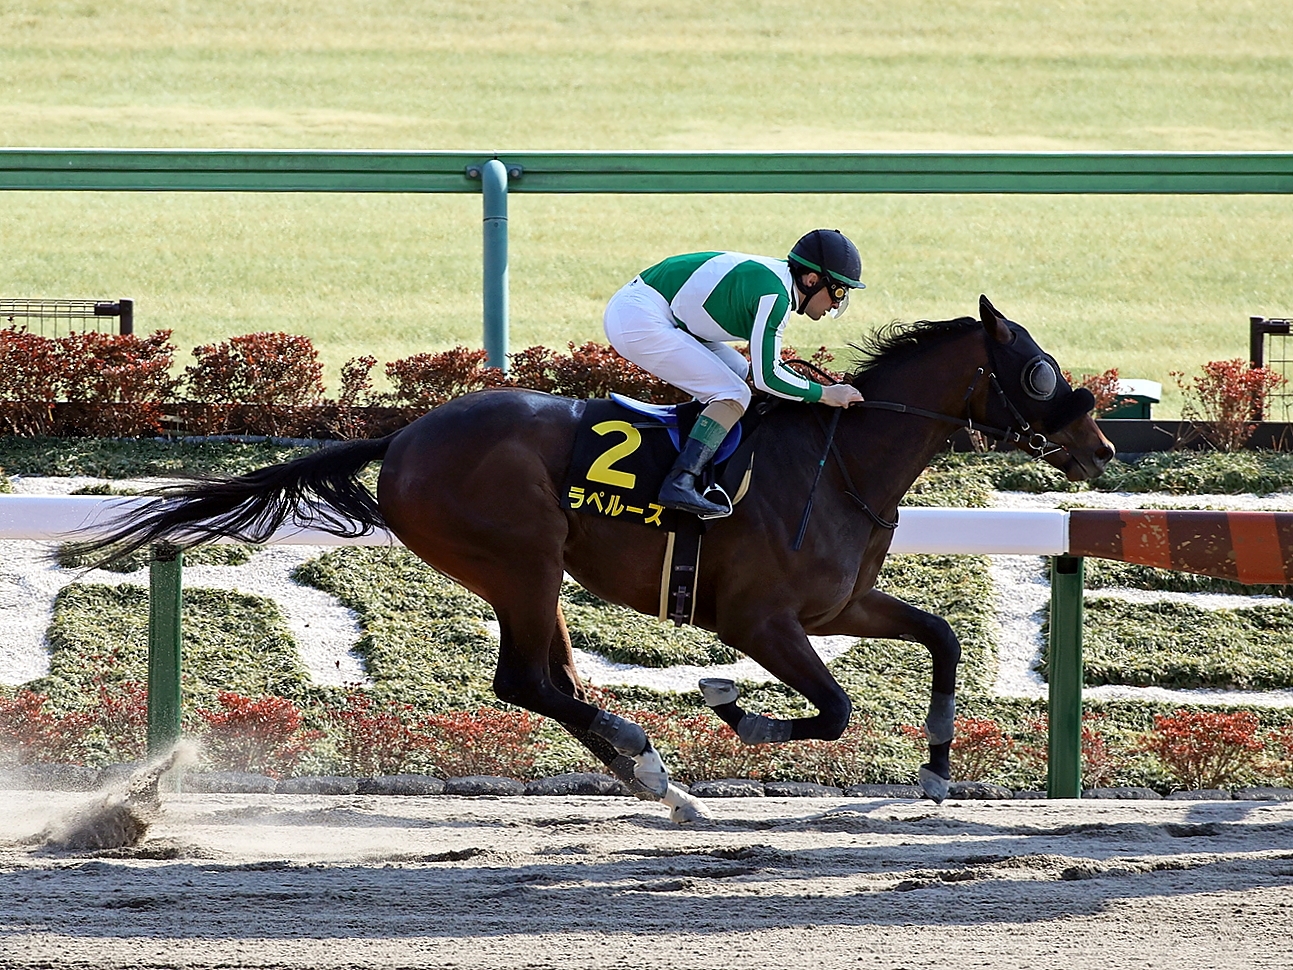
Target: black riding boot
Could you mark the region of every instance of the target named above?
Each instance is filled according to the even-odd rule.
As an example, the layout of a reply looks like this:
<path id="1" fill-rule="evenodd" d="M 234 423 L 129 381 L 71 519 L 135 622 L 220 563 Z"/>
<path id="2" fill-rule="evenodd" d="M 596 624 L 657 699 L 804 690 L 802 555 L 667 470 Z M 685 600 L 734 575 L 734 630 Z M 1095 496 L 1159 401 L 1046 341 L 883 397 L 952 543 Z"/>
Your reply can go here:
<path id="1" fill-rule="evenodd" d="M 697 477 L 716 453 L 716 448 L 707 446 L 698 439 L 688 437 L 682 451 L 662 484 L 658 499 L 659 503 L 667 508 L 685 511 L 707 518 L 721 517 L 732 514 L 730 505 L 715 503 L 700 494 L 697 488 Z"/>

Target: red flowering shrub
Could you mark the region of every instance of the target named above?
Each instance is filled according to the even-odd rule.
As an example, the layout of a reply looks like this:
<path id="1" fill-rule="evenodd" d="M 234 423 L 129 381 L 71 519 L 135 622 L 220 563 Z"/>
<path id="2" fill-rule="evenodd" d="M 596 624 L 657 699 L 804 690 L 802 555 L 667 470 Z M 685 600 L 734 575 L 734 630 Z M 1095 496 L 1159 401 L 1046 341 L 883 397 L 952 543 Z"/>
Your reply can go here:
<path id="1" fill-rule="evenodd" d="M 113 683 L 107 680 L 108 672 L 106 668 L 96 673 L 94 680 L 97 684 L 97 704 L 84 713 L 82 738 L 85 746 L 95 752 L 94 760 L 121 763 L 139 760 L 147 755 L 147 685 L 137 681 L 124 681 Z"/>
<path id="2" fill-rule="evenodd" d="M 290 434 L 301 430 L 298 409 L 317 405 L 323 396 L 322 365 L 308 336 L 263 332 L 231 337 L 228 341 L 196 347 L 192 353 L 198 362 L 186 368 L 184 375 L 188 399 L 208 407 L 185 410 L 190 431 L 198 434 L 230 433 Z"/>
<path id="3" fill-rule="evenodd" d="M 954 722 L 954 736 L 951 746 L 951 767 L 953 780 L 985 781 L 1003 774 L 1013 756 L 1016 743 L 995 721 L 988 719 L 957 717 Z M 923 726 L 907 726 L 902 727 L 903 732 L 923 749 L 927 742 Z"/>
<path id="4" fill-rule="evenodd" d="M 12 326 L 0 330 L 0 412 L 0 432 L 29 435 L 49 434 L 53 426 L 54 403 L 58 400 L 61 386 L 61 371 L 57 342 Z"/>
<path id="5" fill-rule="evenodd" d="M 1287 786 L 1293 787 L 1293 723 L 1270 732 L 1269 740 L 1277 752 L 1277 769 L 1281 774 L 1280 782 Z"/>
<path id="6" fill-rule="evenodd" d="M 206 725 L 202 740 L 205 754 L 221 769 L 261 773 L 274 777 L 289 774 L 322 736 L 321 732 L 302 728 L 302 713 L 288 700 L 273 695 L 252 699 L 233 692 L 218 693 L 219 709 L 199 709 L 194 714 Z"/>
<path id="7" fill-rule="evenodd" d="M 168 341 L 172 331 L 160 330 L 145 337 L 88 332 L 71 334 L 58 340 L 62 395 L 65 401 L 84 403 L 92 407 L 73 411 L 68 419 L 78 433 L 109 436 L 134 436 L 159 433 L 162 429 L 163 403 L 171 400 L 180 381 L 169 374 L 176 347 Z"/>
<path id="8" fill-rule="evenodd" d="M 569 354 L 563 355 L 541 346 L 533 346 L 511 355 L 510 382 L 518 386 L 575 398 L 605 397 L 613 391 L 641 400 L 656 403 L 679 403 L 689 400 L 689 396 L 622 357 L 611 346 L 590 341 L 578 347 L 572 342 L 568 343 Z"/>
<path id="9" fill-rule="evenodd" d="M 1095 405 L 1092 412 L 1094 417 L 1099 418 L 1116 406 L 1121 399 L 1119 395 L 1119 377 L 1117 368 L 1111 368 L 1100 374 L 1085 374 L 1079 382 L 1066 370 L 1062 372 L 1064 378 L 1071 386 L 1087 388 L 1093 394 Z"/>
<path id="10" fill-rule="evenodd" d="M 283 333 L 261 332 L 232 337 L 222 343 L 199 346 L 192 351 L 197 363 L 186 368 L 185 375 L 189 399 L 201 402 L 224 403 L 251 403 L 271 405 L 300 406 L 315 404 L 322 395 L 322 365 L 318 360 L 316 351 L 308 337 Z"/>
<path id="11" fill-rule="evenodd" d="M 775 748 L 776 762 L 772 770 L 776 777 L 811 782 L 844 788 L 867 781 L 869 771 L 877 760 L 880 737 L 871 725 L 863 720 L 854 720 L 837 741 L 810 740 L 791 742 Z"/>
<path id="12" fill-rule="evenodd" d="M 384 709 L 376 708 L 368 695 L 356 690 L 347 695 L 345 707 L 328 713 L 337 730 L 337 750 L 343 772 L 362 777 L 397 774 L 407 770 L 427 754 L 432 745 L 431 739 L 412 722 L 413 707 L 406 705 Z"/>
<path id="13" fill-rule="evenodd" d="M 390 396 L 394 403 L 425 411 L 458 396 L 489 387 L 504 386 L 509 382 L 500 369 L 485 366 L 487 351 L 456 347 L 438 354 L 424 353 L 387 363 L 385 371 L 394 388 Z"/>
<path id="14" fill-rule="evenodd" d="M 1108 787 L 1116 785 L 1129 760 L 1125 753 L 1113 747 L 1098 729 L 1104 715 L 1086 711 L 1082 717 L 1080 732 L 1081 779 L 1085 787 Z M 1049 720 L 1047 713 L 1028 721 L 1017 739 L 1017 750 L 1022 760 L 1044 774 L 1049 758 L 1048 740 Z"/>
<path id="15" fill-rule="evenodd" d="M 1185 394 L 1182 415 L 1185 420 L 1192 422 L 1205 440 L 1219 450 L 1228 452 L 1240 449 L 1256 429 L 1256 415 L 1262 413 L 1271 392 L 1288 382 L 1278 372 L 1266 367 L 1253 368 L 1241 358 L 1223 361 L 1212 361 L 1203 365 L 1203 374 L 1187 382 L 1183 372 L 1172 371 L 1171 375 Z"/>
<path id="16" fill-rule="evenodd" d="M 64 762 L 77 760 L 80 755 L 80 742 L 88 715 L 74 714 L 60 718 L 45 709 L 48 696 L 23 689 L 10 696 L 0 696 L 0 764 L 23 764 L 35 762 Z"/>
<path id="17" fill-rule="evenodd" d="M 1175 782 L 1187 789 L 1218 789 L 1244 782 L 1257 767 L 1264 743 L 1257 736 L 1258 718 L 1249 711 L 1223 712 L 1192 711 L 1179 709 L 1172 714 L 1155 716 L 1153 729 L 1142 737 L 1137 749 L 1154 755 Z"/>
<path id="18" fill-rule="evenodd" d="M 773 746 L 769 744 L 747 745 L 709 710 L 688 715 L 676 712 L 662 713 L 639 710 L 627 712 L 625 716 L 642 726 L 660 753 L 674 778 L 685 783 L 723 778 L 740 778 L 761 779 L 771 774 Z"/>
<path id="19" fill-rule="evenodd" d="M 427 736 L 428 759 L 436 773 L 444 777 L 461 777 L 473 775 L 493 775 L 523 779 L 533 778 L 536 756 L 542 747 L 535 738 L 543 718 L 526 711 L 507 712 L 491 708 L 481 708 L 474 712 L 459 712 L 428 716 L 420 726 Z"/>

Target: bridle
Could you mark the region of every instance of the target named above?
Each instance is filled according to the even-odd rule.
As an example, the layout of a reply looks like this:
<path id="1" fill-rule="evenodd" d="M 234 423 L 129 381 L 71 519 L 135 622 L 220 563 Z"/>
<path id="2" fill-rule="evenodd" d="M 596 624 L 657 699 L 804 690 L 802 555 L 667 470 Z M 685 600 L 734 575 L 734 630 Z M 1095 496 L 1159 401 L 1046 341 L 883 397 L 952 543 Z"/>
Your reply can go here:
<path id="1" fill-rule="evenodd" d="M 1035 431 L 1002 387 L 996 372 L 998 368 L 992 346 L 993 342 L 990 337 L 986 343 L 990 370 L 980 365 L 963 395 L 962 406 L 967 415 L 963 417 L 895 402 L 864 400 L 850 406 L 913 415 L 954 425 L 1021 448 L 1039 460 L 1063 450 L 1062 446 Z M 820 476 L 828 457 L 833 456 L 844 481 L 845 493 L 876 526 L 891 531 L 898 526 L 898 515 L 892 520 L 885 519 L 872 510 L 857 491 L 834 439 L 843 408 L 836 408 L 827 428 L 822 428 L 826 435 L 826 447 L 817 465 L 817 470 L 792 548 L 797 552 L 802 545 Z M 969 403 L 986 372 L 992 389 L 1010 414 L 1013 423 L 1005 429 L 977 423 L 969 415 Z M 1054 396 L 1054 383 L 1048 393 L 1042 388 L 1030 390 L 1029 380 L 1039 362 L 1047 359 L 1040 355 L 1027 362 L 1021 375 L 1021 384 L 1027 394 L 1041 401 Z M 809 370 L 823 383 L 839 383 L 831 375 L 810 362 L 791 358 L 784 363 L 799 365 Z M 812 409 L 820 428 L 823 423 L 818 410 Z"/>
<path id="2" fill-rule="evenodd" d="M 963 397 L 962 404 L 967 416 L 962 417 L 900 403 L 885 401 L 863 400 L 849 407 L 863 408 L 915 415 L 954 425 L 1015 446 L 1040 459 L 1063 450 L 1062 446 L 1038 432 L 1034 432 L 1031 425 L 1003 389 L 996 373 L 996 363 L 989 343 L 989 364 L 992 369 L 987 372 L 983 366 L 978 368 Z M 968 414 L 969 404 L 985 372 L 993 389 L 1011 416 L 1012 424 L 1005 429 L 976 422 Z M 831 375 L 808 361 L 793 358 L 785 363 L 804 366 L 824 383 L 838 383 Z"/>

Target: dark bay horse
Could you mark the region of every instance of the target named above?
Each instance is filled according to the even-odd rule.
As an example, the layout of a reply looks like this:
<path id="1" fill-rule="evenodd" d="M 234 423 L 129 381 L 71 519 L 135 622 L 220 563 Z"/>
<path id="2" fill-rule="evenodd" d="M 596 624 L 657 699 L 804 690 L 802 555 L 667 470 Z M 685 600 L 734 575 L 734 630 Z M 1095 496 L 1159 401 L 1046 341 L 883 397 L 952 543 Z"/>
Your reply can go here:
<path id="1" fill-rule="evenodd" d="M 931 702 L 926 722 L 930 758 L 919 774 L 924 792 L 939 802 L 948 792 L 959 642 L 946 621 L 874 589 L 903 495 L 957 427 L 969 425 L 1014 441 L 1080 481 L 1098 476 L 1115 452 L 1091 418 L 1091 392 L 1073 389 L 1023 328 L 1007 320 L 983 296 L 979 317 L 884 328 L 863 347 L 867 356 L 851 379 L 868 401 L 843 413 L 832 427 L 838 458 L 825 466 L 815 495 L 812 522 L 800 549 L 794 549 L 796 532 L 826 444 L 827 408 L 789 403 L 769 409 L 758 429 L 750 491 L 731 516 L 709 524 L 697 583 L 694 621 L 757 662 L 813 704 L 817 715 L 784 720 L 744 712 L 731 681 L 702 681 L 706 702 L 748 743 L 840 738 L 850 718 L 852 702 L 810 645 L 810 634 L 905 639 L 924 643 L 934 660 Z M 560 495 L 584 402 L 523 390 L 490 390 L 453 399 L 387 438 L 344 443 L 246 475 L 170 488 L 157 510 L 83 546 L 105 561 L 157 540 L 189 545 L 223 536 L 261 542 L 288 518 L 350 536 L 385 525 L 415 554 L 492 604 L 501 630 L 494 689 L 500 698 L 558 721 L 640 794 L 665 800 L 677 821 L 702 817 L 702 806 L 669 782 L 667 771 L 640 726 L 587 702 L 558 600 L 564 572 L 606 601 L 657 614 L 666 536 L 637 524 L 563 510 Z M 365 464 L 382 460 L 376 502 L 356 478 Z"/>

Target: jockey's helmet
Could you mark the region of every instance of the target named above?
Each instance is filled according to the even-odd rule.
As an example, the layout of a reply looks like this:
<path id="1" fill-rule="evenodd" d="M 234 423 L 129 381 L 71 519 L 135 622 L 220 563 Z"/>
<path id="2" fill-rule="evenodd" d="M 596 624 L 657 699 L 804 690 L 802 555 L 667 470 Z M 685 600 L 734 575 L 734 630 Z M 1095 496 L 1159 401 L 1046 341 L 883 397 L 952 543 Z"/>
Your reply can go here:
<path id="1" fill-rule="evenodd" d="M 838 229 L 816 229 L 801 237 L 795 244 L 787 258 L 794 268 L 801 272 L 812 271 L 824 275 L 833 281 L 850 288 L 864 288 L 861 281 L 862 261 L 856 246 Z"/>

